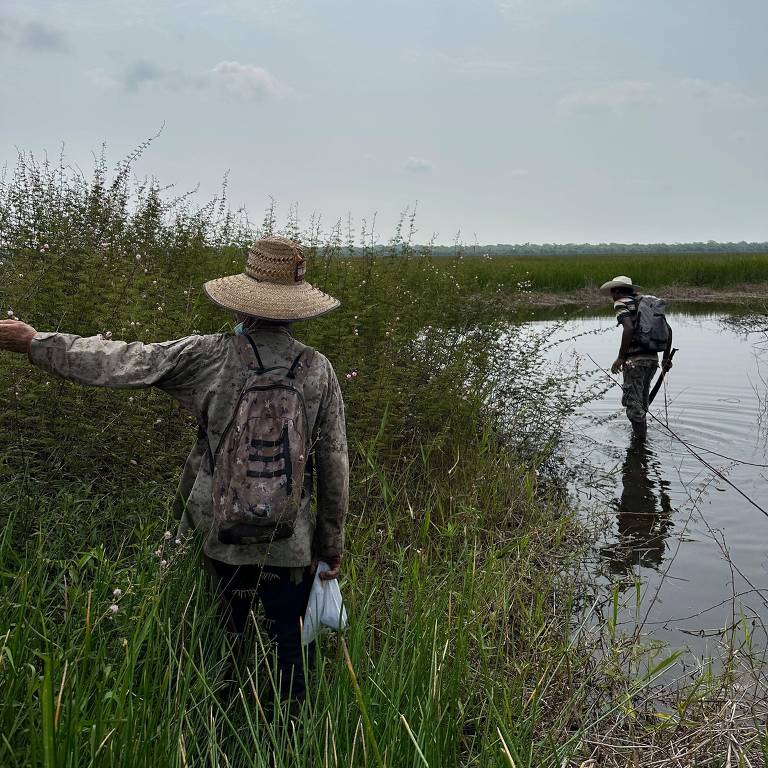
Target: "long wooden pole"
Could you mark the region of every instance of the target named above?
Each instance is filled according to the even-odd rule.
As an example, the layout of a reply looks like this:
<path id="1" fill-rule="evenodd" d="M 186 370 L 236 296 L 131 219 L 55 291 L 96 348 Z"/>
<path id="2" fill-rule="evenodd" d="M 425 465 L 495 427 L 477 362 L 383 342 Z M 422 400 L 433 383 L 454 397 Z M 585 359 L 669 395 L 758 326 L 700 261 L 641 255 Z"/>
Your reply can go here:
<path id="1" fill-rule="evenodd" d="M 662 368 L 661 372 L 649 396 L 649 406 L 653 401 L 658 393 L 660 389 L 664 379 L 667 372 Z M 670 362 L 674 358 L 675 354 L 678 350 L 674 347 L 671 351 L 669 358 Z"/>

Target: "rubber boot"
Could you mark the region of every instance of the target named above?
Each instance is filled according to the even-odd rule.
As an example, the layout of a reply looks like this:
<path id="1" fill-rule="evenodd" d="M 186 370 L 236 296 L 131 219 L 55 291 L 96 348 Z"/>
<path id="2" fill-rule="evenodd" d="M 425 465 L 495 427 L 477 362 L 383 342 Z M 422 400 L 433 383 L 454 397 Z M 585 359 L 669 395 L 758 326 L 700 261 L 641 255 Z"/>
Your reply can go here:
<path id="1" fill-rule="evenodd" d="M 644 441 L 647 436 L 647 421 L 632 421 L 633 437 L 637 440 Z"/>

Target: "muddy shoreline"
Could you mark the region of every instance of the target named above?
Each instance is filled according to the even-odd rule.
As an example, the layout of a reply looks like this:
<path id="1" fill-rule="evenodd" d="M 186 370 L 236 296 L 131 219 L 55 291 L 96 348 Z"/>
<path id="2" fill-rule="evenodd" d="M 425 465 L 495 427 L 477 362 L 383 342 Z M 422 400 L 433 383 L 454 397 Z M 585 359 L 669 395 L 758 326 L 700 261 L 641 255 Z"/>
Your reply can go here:
<path id="1" fill-rule="evenodd" d="M 759 310 L 762 305 L 768 309 L 768 282 L 763 283 L 736 285 L 721 289 L 702 286 L 673 285 L 656 288 L 648 287 L 645 291 L 664 298 L 670 303 L 734 304 L 743 304 Z M 534 291 L 526 294 L 514 296 L 510 302 L 516 306 L 543 307 L 552 307 L 571 304 L 597 308 L 604 307 L 610 299 L 600 293 L 596 286 L 575 291 L 557 292 L 540 292 Z"/>

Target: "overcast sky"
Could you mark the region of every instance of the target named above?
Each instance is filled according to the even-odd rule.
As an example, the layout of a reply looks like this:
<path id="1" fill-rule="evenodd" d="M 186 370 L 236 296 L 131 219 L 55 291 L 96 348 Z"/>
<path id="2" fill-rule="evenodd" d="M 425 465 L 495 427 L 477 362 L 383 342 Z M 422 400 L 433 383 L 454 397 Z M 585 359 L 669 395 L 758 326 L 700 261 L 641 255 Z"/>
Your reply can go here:
<path id="1" fill-rule="evenodd" d="M 199 182 L 204 199 L 215 195 L 224 172 L 230 169 L 229 197 L 259 219 L 270 194 L 284 210 L 295 201 L 304 219 L 314 210 L 328 223 L 351 212 L 357 220 L 377 212 L 381 239 L 389 239 L 398 211 L 418 200 L 418 239 L 450 243 L 460 228 L 464 241 L 501 242 L 768 240 L 768 2 L 762 0 L 367 0 L 29 0 L 23 4 L 0 1 L 0 162 L 13 164 L 17 149 L 56 152 L 63 141 L 69 160 L 86 168 L 104 140 L 114 161 L 164 124 L 164 131 L 137 169 L 186 190 Z"/>

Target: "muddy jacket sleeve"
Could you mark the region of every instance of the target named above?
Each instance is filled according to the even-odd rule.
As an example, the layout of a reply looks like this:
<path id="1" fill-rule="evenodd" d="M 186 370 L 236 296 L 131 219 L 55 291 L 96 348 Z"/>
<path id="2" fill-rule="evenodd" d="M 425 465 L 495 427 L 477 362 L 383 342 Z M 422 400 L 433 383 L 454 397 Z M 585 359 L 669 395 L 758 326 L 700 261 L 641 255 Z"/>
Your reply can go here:
<path id="1" fill-rule="evenodd" d="M 29 353 L 30 361 L 37 366 L 68 379 L 87 385 L 117 388 L 137 388 L 157 386 L 195 412 L 195 383 L 204 367 L 202 357 L 204 350 L 203 336 L 190 336 L 167 342 L 153 343 L 110 341 L 94 337 L 83 337 L 60 333 L 38 333 L 32 341 Z"/>
<path id="2" fill-rule="evenodd" d="M 348 506 L 349 486 L 349 469 L 343 397 L 333 368 L 328 363 L 328 383 L 319 408 L 314 434 L 314 458 L 317 476 L 317 513 L 313 546 L 313 555 L 321 559 L 341 555 L 344 547 L 344 523 Z"/>

